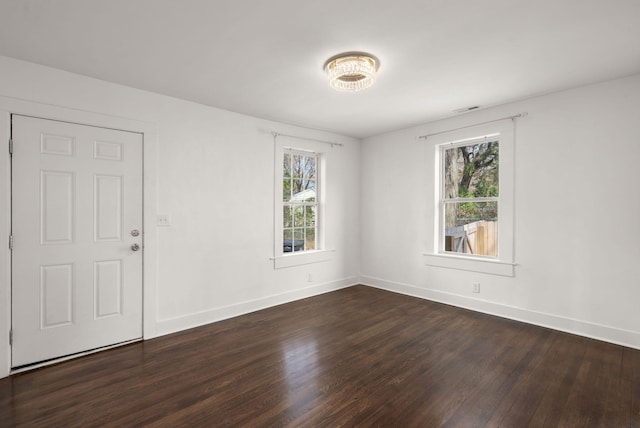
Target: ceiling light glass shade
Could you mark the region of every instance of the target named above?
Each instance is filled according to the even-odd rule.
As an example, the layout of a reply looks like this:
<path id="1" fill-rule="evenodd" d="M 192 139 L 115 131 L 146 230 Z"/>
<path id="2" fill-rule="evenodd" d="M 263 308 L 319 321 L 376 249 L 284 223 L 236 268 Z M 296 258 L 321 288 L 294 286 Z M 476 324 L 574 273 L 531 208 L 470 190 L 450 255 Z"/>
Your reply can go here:
<path id="1" fill-rule="evenodd" d="M 369 54 L 357 52 L 352 52 L 334 56 L 325 62 L 324 69 L 328 76 L 329 83 L 331 87 L 339 91 L 350 92 L 360 91 L 368 88 L 373 85 L 379 65 L 379 60 L 374 56 Z"/>

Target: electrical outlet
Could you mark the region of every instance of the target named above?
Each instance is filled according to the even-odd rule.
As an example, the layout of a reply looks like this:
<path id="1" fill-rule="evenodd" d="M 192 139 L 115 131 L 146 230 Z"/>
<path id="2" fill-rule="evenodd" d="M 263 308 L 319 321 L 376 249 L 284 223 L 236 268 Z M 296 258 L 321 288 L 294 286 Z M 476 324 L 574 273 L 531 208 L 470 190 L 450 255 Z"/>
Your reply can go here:
<path id="1" fill-rule="evenodd" d="M 313 279 L 312 274 L 309 273 L 308 276 L 308 281 L 309 283 L 313 282 Z"/>
<path id="2" fill-rule="evenodd" d="M 168 214 L 158 214 L 157 217 L 157 226 L 162 227 L 167 227 L 171 226 L 171 216 Z"/>
<path id="3" fill-rule="evenodd" d="M 480 293 L 480 283 L 473 283 L 472 288 L 472 292 L 475 293 Z"/>

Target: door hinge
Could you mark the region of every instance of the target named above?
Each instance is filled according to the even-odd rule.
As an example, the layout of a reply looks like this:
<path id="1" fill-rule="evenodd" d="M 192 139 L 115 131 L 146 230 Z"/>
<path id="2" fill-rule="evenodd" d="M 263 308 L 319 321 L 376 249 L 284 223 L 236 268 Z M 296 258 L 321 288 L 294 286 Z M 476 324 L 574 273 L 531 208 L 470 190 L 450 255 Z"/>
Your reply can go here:
<path id="1" fill-rule="evenodd" d="M 13 343 L 13 331 L 11 328 L 9 335 L 9 345 L 11 346 Z"/>
<path id="2" fill-rule="evenodd" d="M 13 139 L 9 139 L 9 154 L 12 155 L 13 153 Z"/>
<path id="3" fill-rule="evenodd" d="M 13 235 L 10 235 L 9 238 L 9 250 L 13 250 Z"/>

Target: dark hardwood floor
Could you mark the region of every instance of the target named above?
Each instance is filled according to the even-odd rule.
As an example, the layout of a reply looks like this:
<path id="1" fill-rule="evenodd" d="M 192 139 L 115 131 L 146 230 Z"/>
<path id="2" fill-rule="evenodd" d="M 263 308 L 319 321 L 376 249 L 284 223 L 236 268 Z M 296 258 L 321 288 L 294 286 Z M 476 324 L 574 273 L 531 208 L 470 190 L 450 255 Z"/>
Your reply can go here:
<path id="1" fill-rule="evenodd" d="M 414 427 L 640 427 L 640 351 L 362 286 L 357 286 L 144 342 L 128 345 L 0 380 L 0 425 L 34 427 L 146 426 L 349 427 L 353 426 Z"/>

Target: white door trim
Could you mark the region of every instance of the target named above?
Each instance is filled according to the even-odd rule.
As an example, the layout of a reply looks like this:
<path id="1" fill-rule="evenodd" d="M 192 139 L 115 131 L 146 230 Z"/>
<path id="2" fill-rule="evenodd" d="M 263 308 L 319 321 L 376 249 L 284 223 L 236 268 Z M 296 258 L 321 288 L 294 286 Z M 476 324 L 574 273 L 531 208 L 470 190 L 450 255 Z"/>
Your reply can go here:
<path id="1" fill-rule="evenodd" d="M 153 123 L 97 113 L 0 96 L 0 255 L 0 378 L 9 376 L 11 368 L 11 349 L 9 343 L 9 333 L 11 326 L 11 256 L 8 245 L 11 228 L 11 176 L 8 143 L 11 134 L 10 117 L 12 113 L 94 126 L 137 132 L 143 134 L 143 230 L 145 231 L 143 261 L 143 339 L 149 339 L 156 336 L 157 304 L 156 294 L 157 290 L 157 237 L 155 223 L 157 212 L 156 204 L 157 162 L 157 125 Z"/>

